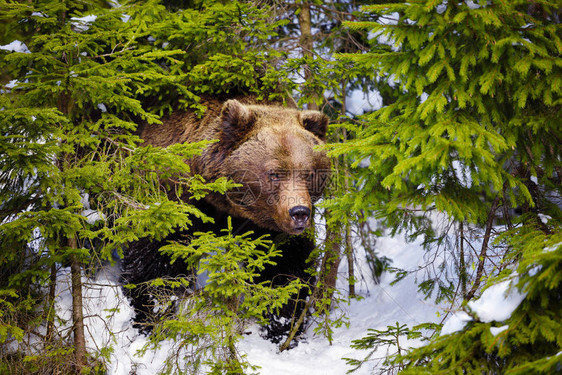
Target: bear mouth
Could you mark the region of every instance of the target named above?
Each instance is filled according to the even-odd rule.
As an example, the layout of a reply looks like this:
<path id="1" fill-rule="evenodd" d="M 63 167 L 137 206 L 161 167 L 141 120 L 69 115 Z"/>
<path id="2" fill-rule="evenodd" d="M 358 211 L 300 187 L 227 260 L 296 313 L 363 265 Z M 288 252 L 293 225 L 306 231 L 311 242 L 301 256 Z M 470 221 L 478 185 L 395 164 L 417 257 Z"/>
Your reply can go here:
<path id="1" fill-rule="evenodd" d="M 310 226 L 310 222 L 303 223 L 287 222 L 288 221 L 282 222 L 273 219 L 264 223 L 263 227 L 273 230 L 277 232 L 284 233 L 291 235 L 300 235 Z"/>
<path id="2" fill-rule="evenodd" d="M 296 235 L 302 234 L 305 230 L 306 230 L 307 226 L 295 226 L 297 227 L 293 227 L 289 234 Z"/>

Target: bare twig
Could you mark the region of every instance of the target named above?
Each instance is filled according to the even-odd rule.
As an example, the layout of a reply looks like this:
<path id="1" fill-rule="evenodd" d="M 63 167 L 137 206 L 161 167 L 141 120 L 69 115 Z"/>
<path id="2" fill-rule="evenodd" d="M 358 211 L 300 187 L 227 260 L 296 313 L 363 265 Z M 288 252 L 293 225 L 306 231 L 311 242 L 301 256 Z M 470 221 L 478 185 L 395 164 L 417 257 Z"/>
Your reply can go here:
<path id="1" fill-rule="evenodd" d="M 480 286 L 485 263 L 487 259 L 487 255 L 486 255 L 491 234 L 495 212 L 497 208 L 499 200 L 499 194 L 494 200 L 490 208 L 487 221 L 486 226 L 485 232 L 479 257 L 475 281 L 471 289 L 465 297 L 467 301 L 473 298 Z"/>

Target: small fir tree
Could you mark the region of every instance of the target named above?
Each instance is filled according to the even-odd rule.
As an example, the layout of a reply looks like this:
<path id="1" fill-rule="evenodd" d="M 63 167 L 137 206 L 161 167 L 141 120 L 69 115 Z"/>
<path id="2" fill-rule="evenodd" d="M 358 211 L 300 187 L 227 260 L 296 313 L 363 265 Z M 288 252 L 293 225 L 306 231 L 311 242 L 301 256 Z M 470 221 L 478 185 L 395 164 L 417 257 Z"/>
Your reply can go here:
<path id="1" fill-rule="evenodd" d="M 561 254 L 560 227 L 562 216 L 559 203 L 561 193 L 562 79 L 560 4 L 554 1 L 512 1 L 446 2 L 422 0 L 365 6 L 364 12 L 386 18 L 386 22 L 351 22 L 346 25 L 353 29 L 370 30 L 373 36 L 371 52 L 341 55 L 343 61 L 371 68 L 398 93 L 396 100 L 364 118 L 356 139 L 331 147 L 333 156 L 348 154 L 354 159 L 357 190 L 334 203 L 334 210 L 375 212 L 394 231 L 406 230 L 413 238 L 424 235 L 428 254 L 449 254 L 457 260 L 453 270 L 446 261 L 438 269 L 440 273 L 426 276 L 419 289 L 455 306 L 478 297 L 483 287 L 511 277 L 526 298 L 505 322 L 496 323 L 510 327 L 495 337 L 490 331 L 491 323 L 481 322 L 477 316 L 462 332 L 436 337 L 427 345 L 395 359 L 404 366 L 404 373 L 550 373 L 560 370 L 562 338 L 560 283 Z M 467 250 L 469 232 L 479 234 L 481 246 L 472 259 Z M 444 213 L 448 223 L 442 231 L 437 230 L 428 216 L 431 212 Z M 467 268 L 473 259 L 474 273 Z"/>
<path id="2" fill-rule="evenodd" d="M 185 160 L 198 152 L 205 144 L 180 144 L 168 148 L 140 147 L 135 131 L 139 122 L 158 123 L 160 115 L 188 106 L 198 108 L 198 95 L 219 92 L 267 92 L 281 84 L 273 77 L 260 82 L 255 69 L 263 69 L 269 59 L 275 57 L 257 49 L 273 27 L 264 11 L 247 3 L 208 2 L 199 10 L 171 11 L 157 1 L 116 3 L 69 1 L 41 1 L 30 3 L 1 4 L 3 37 L 0 64 L 4 86 L 0 97 L 0 306 L 0 372 L 16 373 L 61 372 L 101 372 L 112 351 L 108 348 L 88 354 L 81 300 L 85 271 L 96 270 L 100 261 L 111 261 L 127 243 L 142 237 L 161 239 L 173 231 L 188 228 L 194 219 L 209 219 L 191 205 L 170 198 L 166 181 L 174 180 L 199 199 L 210 191 L 225 192 L 232 184 L 223 179 L 204 184 L 198 176 L 190 177 Z M 71 265 L 73 293 L 73 336 L 68 336 L 58 331 L 59 320 L 54 310 L 55 288 L 62 269 Z M 43 338 L 34 349 L 25 346 L 27 334 Z M 88 220 L 85 214 L 95 211 L 99 220 Z M 233 316 L 226 314 L 220 317 L 228 322 Z M 285 294 L 280 292 L 274 295 L 283 299 Z"/>

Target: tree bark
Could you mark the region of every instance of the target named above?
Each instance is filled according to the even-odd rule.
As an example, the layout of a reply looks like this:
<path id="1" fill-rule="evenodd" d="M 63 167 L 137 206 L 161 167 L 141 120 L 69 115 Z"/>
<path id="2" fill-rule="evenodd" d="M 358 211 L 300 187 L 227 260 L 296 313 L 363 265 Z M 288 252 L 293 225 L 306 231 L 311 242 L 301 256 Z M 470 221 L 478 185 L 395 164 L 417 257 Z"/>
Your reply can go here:
<path id="1" fill-rule="evenodd" d="M 71 273 L 72 295 L 72 308 L 73 328 L 75 352 L 75 371 L 79 374 L 86 365 L 86 349 L 84 329 L 83 307 L 82 294 L 82 285 L 81 278 L 82 274 L 81 269 L 81 264 L 76 255 L 71 255 Z M 72 249 L 77 249 L 77 241 L 75 237 L 70 237 L 68 240 L 68 246 Z"/>
<path id="2" fill-rule="evenodd" d="M 346 242 L 345 251 L 348 263 L 348 289 L 349 297 L 355 297 L 355 287 L 354 266 L 354 262 L 352 240 L 350 222 L 346 226 L 346 230 L 345 234 L 346 238 Z"/>
<path id="3" fill-rule="evenodd" d="M 479 260 L 476 275 L 475 281 L 471 289 L 465 297 L 465 300 L 468 301 L 473 298 L 475 294 L 480 286 L 481 280 L 484 269 L 484 265 L 486 261 L 488 245 L 490 240 L 493 223 L 494 216 L 498 206 L 499 200 L 499 196 L 497 196 L 493 202 L 489 212 L 480 254 L 479 255 Z"/>
<path id="4" fill-rule="evenodd" d="M 56 284 L 57 280 L 56 276 L 57 270 L 56 264 L 52 264 L 50 272 L 49 291 L 47 305 L 47 311 L 46 315 L 47 325 L 47 330 L 45 340 L 47 343 L 51 341 L 54 333 L 54 315 L 55 317 L 54 308 L 56 293 Z"/>
<path id="5" fill-rule="evenodd" d="M 310 4 L 307 2 L 302 2 L 299 6 L 299 12 L 298 17 L 301 34 L 300 41 L 300 45 L 303 57 L 308 57 L 312 58 L 314 49 L 313 42 L 313 38 L 311 28 L 311 21 Z M 311 100 L 310 99 L 306 107 L 310 110 L 318 110 L 318 106 L 316 102 L 318 95 L 312 92 L 305 92 L 305 94 L 310 96 Z M 304 67 L 304 78 L 306 83 L 310 82 L 313 75 L 309 65 L 305 64 Z"/>
<path id="6" fill-rule="evenodd" d="M 466 296 L 467 290 L 466 291 L 468 277 L 466 267 L 464 247 L 465 237 L 464 226 L 464 222 L 460 222 L 459 227 L 460 234 L 459 243 L 460 254 L 459 257 L 459 277 L 461 285 L 461 290 L 462 296 Z"/>
<path id="7" fill-rule="evenodd" d="M 341 261 L 341 231 L 337 228 L 331 225 L 327 225 L 325 243 L 326 249 L 320 270 L 321 274 L 318 276 L 323 279 L 323 284 L 327 292 L 325 296 L 331 300 L 333 296 L 333 292 L 336 287 L 338 269 Z M 326 222 L 329 219 L 330 213 L 326 210 Z"/>
<path id="8" fill-rule="evenodd" d="M 345 252 L 348 263 L 348 289 L 349 297 L 355 297 L 354 259 L 351 231 L 351 223 L 348 219 L 345 228 Z M 342 107 L 341 111 L 342 117 L 346 115 L 347 108 L 346 97 L 346 81 L 342 80 L 341 86 L 342 94 Z M 350 192 L 350 184 L 349 167 L 344 159 L 345 192 Z M 342 127 L 342 136 L 344 143 L 348 138 L 348 134 L 346 129 Z"/>

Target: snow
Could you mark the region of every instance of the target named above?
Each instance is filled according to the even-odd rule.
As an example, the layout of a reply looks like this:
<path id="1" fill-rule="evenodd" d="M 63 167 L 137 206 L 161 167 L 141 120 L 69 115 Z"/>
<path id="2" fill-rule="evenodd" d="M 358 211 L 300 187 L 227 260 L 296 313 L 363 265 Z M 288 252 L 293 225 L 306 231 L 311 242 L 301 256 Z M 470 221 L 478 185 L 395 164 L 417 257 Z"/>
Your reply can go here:
<path id="1" fill-rule="evenodd" d="M 480 5 L 475 3 L 471 0 L 468 0 L 464 2 L 468 5 L 468 7 L 471 9 L 479 9 L 480 7 Z"/>
<path id="2" fill-rule="evenodd" d="M 81 204 L 83 205 L 83 209 L 81 213 L 81 215 L 85 217 L 88 224 L 92 225 L 96 223 L 95 222 L 104 220 L 106 218 L 105 217 L 102 212 L 101 212 L 91 209 L 89 202 L 89 194 L 85 193 L 81 195 Z"/>
<path id="3" fill-rule="evenodd" d="M 245 328 L 245 335 L 237 346 L 239 353 L 253 366 L 258 368 L 255 372 L 266 375 L 297 374 L 317 375 L 332 374 L 343 374 L 352 369 L 343 358 L 364 359 L 370 352 L 351 349 L 352 341 L 365 337 L 369 329 L 384 330 L 398 323 L 409 327 L 426 322 L 439 323 L 444 312 L 452 310 L 450 306 L 438 306 L 418 292 L 415 275 L 427 261 L 421 241 L 408 242 L 401 236 L 384 235 L 376 238 L 375 249 L 378 256 L 392 259 L 392 267 L 407 271 L 407 276 L 398 283 L 394 283 L 394 274 L 383 273 L 378 283 L 371 277 L 364 250 L 359 240 L 353 239 L 357 258 L 355 262 L 356 292 L 359 297 L 340 304 L 332 313 L 333 319 L 345 315 L 346 324 L 334 328 L 332 343 L 322 335 L 315 335 L 314 330 L 317 323 L 311 320 L 305 336 L 296 347 L 280 353 L 277 345 L 263 339 L 259 334 L 259 327 L 255 324 Z M 149 338 L 132 326 L 133 310 L 125 296 L 119 280 L 119 264 L 107 264 L 96 274 L 89 277 L 83 276 L 84 293 L 83 298 L 88 353 L 99 353 L 103 349 L 110 354 L 106 362 L 108 375 L 126 375 L 133 373 L 140 375 L 155 374 L 163 370 L 169 356 L 179 350 L 178 344 L 169 339 L 147 349 Z M 526 296 L 513 287 L 517 280 L 516 274 L 512 280 L 506 280 L 486 289 L 479 299 L 469 302 L 467 311 L 454 311 L 448 314 L 440 335 L 451 334 L 460 331 L 474 318 L 484 322 L 504 322 Z M 58 274 L 56 307 L 59 333 L 70 332 L 72 327 L 72 299 L 69 269 L 64 269 Z M 380 345 L 367 362 L 353 373 L 360 375 L 371 374 L 381 368 L 385 359 L 397 351 L 393 345 Z M 347 263 L 343 258 L 340 268 L 337 288 L 345 301 L 347 286 Z M 99 219 L 98 213 L 90 208 L 88 194 L 82 194 L 83 215 L 91 219 Z M 401 337 L 403 348 L 422 345 L 421 339 L 411 340 Z M 505 325 L 490 328 L 491 335 L 496 336 L 510 327 Z M 41 234 L 37 228 L 34 234 L 33 246 L 37 248 L 41 246 Z M 440 218 L 432 217 L 433 223 L 438 223 Z M 446 230 L 438 225 L 435 230 L 441 231 Z"/>
<path id="4" fill-rule="evenodd" d="M 97 352 L 102 348 L 113 347 L 114 351 L 111 355 L 111 359 L 108 374 L 128 374 L 135 361 L 134 354 L 144 344 L 146 337 L 139 334 L 137 330 L 132 327 L 130 323 L 134 315 L 133 309 L 128 303 L 118 282 L 117 267 L 106 267 L 92 279 L 84 277 L 82 278 L 84 294 L 83 298 L 87 345 L 88 352 Z M 70 272 L 67 268 L 60 273 L 57 284 L 57 312 L 63 324 L 59 329 L 66 330 L 71 330 L 71 314 L 72 298 L 70 282 Z"/>
<path id="5" fill-rule="evenodd" d="M 346 99 L 346 108 L 348 113 L 354 116 L 361 115 L 381 108 L 383 100 L 382 97 L 378 91 L 373 91 L 365 94 L 362 90 L 354 90 Z"/>
<path id="6" fill-rule="evenodd" d="M 77 31 L 82 32 L 86 31 L 89 29 L 89 25 L 94 22 L 97 18 L 97 16 L 95 15 L 86 15 L 88 16 L 80 17 L 73 17 L 71 18 L 72 24 L 75 28 Z"/>
<path id="7" fill-rule="evenodd" d="M 352 341 L 366 336 L 368 329 L 386 330 L 387 326 L 395 325 L 397 321 L 410 327 L 423 322 L 437 322 L 440 308 L 427 301 L 418 292 L 415 283 L 415 275 L 411 274 L 395 285 L 390 285 L 394 278 L 392 274 L 384 273 L 379 284 L 366 278 L 356 285 L 357 294 L 364 297 L 360 300 L 353 300 L 347 305 L 340 306 L 339 314 L 345 313 L 349 322 L 349 327 L 335 328 L 332 345 L 323 337 L 313 335 L 313 325 L 308 331 L 308 340 L 290 351 L 279 353 L 275 345 L 261 339 L 256 335 L 247 336 L 240 346 L 241 351 L 247 354 L 249 362 L 262 368 L 260 373 L 266 375 L 299 374 L 315 375 L 334 374 L 344 374 L 351 369 L 342 358 L 364 358 L 367 353 L 350 348 Z M 385 236 L 377 239 L 377 251 L 380 256 L 386 256 L 393 259 L 392 266 L 408 270 L 416 270 L 423 261 L 423 250 L 420 242 L 408 243 L 402 238 Z M 374 362 L 366 364 L 353 374 L 371 374 L 373 366 L 377 366 L 390 353 L 394 353 L 394 348 L 380 347 L 373 356 Z M 339 289 L 345 289 L 347 264 L 343 261 L 340 266 Z M 356 266 L 356 272 L 367 276 L 369 271 L 366 263 L 360 262 Z M 409 344 L 419 344 L 414 341 Z"/>
<path id="8" fill-rule="evenodd" d="M 378 43 L 387 45 L 391 47 L 394 52 L 399 51 L 399 45 L 396 44 L 394 40 L 390 39 L 386 33 L 382 29 L 377 31 L 369 31 L 367 36 L 369 40 L 376 38 Z M 400 19 L 400 15 L 396 12 L 386 15 L 380 17 L 377 22 L 383 25 L 397 25 Z"/>
<path id="9" fill-rule="evenodd" d="M 44 240 L 41 233 L 40 229 L 37 227 L 33 229 L 32 234 L 31 240 L 28 242 L 28 246 L 30 250 L 31 250 L 35 253 L 39 253 L 41 249 L 44 244 Z"/>
<path id="10" fill-rule="evenodd" d="M 460 331 L 464 328 L 466 324 L 472 320 L 472 317 L 463 311 L 459 311 L 453 313 L 445 322 L 443 326 L 440 335 L 446 335 L 454 333 Z"/>
<path id="11" fill-rule="evenodd" d="M 266 375 L 297 374 L 317 375 L 332 374 L 343 374 L 352 369 L 343 358 L 364 359 L 370 352 L 351 349 L 352 341 L 365 337 L 369 329 L 384 330 L 391 326 L 406 324 L 410 328 L 420 323 L 429 322 L 439 323 L 444 311 L 450 311 L 451 307 L 435 305 L 431 298 L 426 300 L 418 290 L 416 276 L 422 266 L 427 262 L 421 241 L 408 242 L 401 236 L 384 235 L 376 238 L 375 249 L 378 256 L 392 259 L 392 267 L 407 271 L 406 277 L 397 283 L 393 283 L 395 276 L 390 273 L 383 273 L 378 283 L 371 277 L 364 250 L 359 240 L 354 238 L 355 252 L 357 256 L 355 263 L 357 298 L 342 302 L 332 313 L 333 319 L 345 315 L 346 324 L 334 328 L 332 342 L 323 336 L 313 333 L 317 323 L 312 318 L 305 336 L 296 347 L 280 353 L 277 345 L 263 339 L 259 334 L 259 327 L 254 324 L 244 329 L 245 335 L 237 346 L 239 353 L 253 366 L 258 366 L 256 372 Z M 99 353 L 102 348 L 110 349 L 106 373 L 114 375 L 127 375 L 133 372 L 138 375 L 156 374 L 163 369 L 170 354 L 179 351 L 178 343 L 168 340 L 146 350 L 149 338 L 132 327 L 133 310 L 124 295 L 119 280 L 119 264 L 104 266 L 95 276 L 83 277 L 84 291 L 84 310 L 87 340 L 87 347 L 90 353 Z M 526 296 L 513 287 L 517 278 L 516 274 L 513 280 L 507 280 L 486 289 L 478 300 L 471 301 L 468 305 L 469 313 L 461 310 L 451 312 L 444 323 L 441 336 L 461 331 L 470 320 L 477 319 L 484 322 L 505 321 Z M 66 269 L 59 273 L 57 308 L 60 323 L 59 330 L 70 332 L 72 298 L 70 284 L 70 271 Z M 397 351 L 393 345 L 380 345 L 367 362 L 353 373 L 360 375 L 370 374 L 381 368 L 385 359 Z M 337 288 L 345 301 L 347 286 L 347 263 L 343 258 L 340 268 Z M 95 217 L 97 213 L 90 208 L 88 194 L 83 194 L 82 201 L 85 217 L 88 212 Z M 421 339 L 411 340 L 401 337 L 404 348 L 422 345 Z M 489 328 L 492 334 L 497 335 L 508 329 L 507 325 Z M 432 221 L 437 224 L 439 219 L 433 216 Z M 447 229 L 436 227 L 440 232 Z"/>
<path id="12" fill-rule="evenodd" d="M 400 16 L 398 12 L 394 12 L 392 13 L 391 13 L 381 17 L 380 18 L 378 21 L 380 23 L 384 25 L 397 25 L 400 18 Z"/>
<path id="13" fill-rule="evenodd" d="M 472 178 L 470 168 L 460 160 L 453 160 L 452 165 L 453 168 L 458 181 L 459 181 L 460 185 L 469 189 L 472 187 Z"/>
<path id="14" fill-rule="evenodd" d="M 490 331 L 493 336 L 496 336 L 502 332 L 508 329 L 510 327 L 507 325 L 503 325 L 505 326 L 497 327 L 490 327 Z"/>
<path id="15" fill-rule="evenodd" d="M 469 302 L 468 306 L 479 318 L 483 322 L 490 322 L 494 321 L 501 322 L 509 318 L 513 312 L 525 298 L 526 294 L 519 292 L 512 284 L 512 280 L 506 280 L 491 286 L 484 291 L 479 299 Z"/>
<path id="16" fill-rule="evenodd" d="M 325 337 L 314 334 L 314 321 L 308 329 L 306 336 L 296 348 L 280 353 L 277 345 L 261 338 L 258 333 L 260 328 L 253 324 L 245 330 L 252 333 L 245 336 L 238 346 L 238 350 L 253 366 L 259 366 L 258 372 L 265 375 L 292 374 L 322 375 L 327 374 L 345 374 L 350 368 L 343 358 L 364 358 L 368 353 L 350 348 L 352 341 L 364 337 L 369 329 L 386 330 L 388 325 L 406 324 L 410 327 L 423 322 L 437 322 L 440 308 L 429 301 L 424 301 L 422 295 L 417 292 L 414 273 L 409 274 L 399 283 L 392 285 L 393 275 L 384 272 L 378 285 L 368 276 L 370 271 L 364 259 L 356 262 L 356 276 L 362 275 L 356 285 L 356 292 L 361 298 L 342 304 L 332 313 L 340 317 L 344 312 L 350 325 L 335 328 L 331 345 Z M 171 341 L 164 341 L 156 348 L 140 352 L 147 343 L 149 339 L 132 326 L 133 311 L 125 297 L 119 282 L 118 265 L 107 265 L 93 277 L 83 277 L 85 320 L 88 351 L 94 353 L 104 348 L 112 348 L 107 373 L 114 375 L 128 375 L 133 370 L 139 375 L 155 374 L 162 370 L 167 358 L 178 347 Z M 392 266 L 411 271 L 417 269 L 423 262 L 424 251 L 420 242 L 409 243 L 400 237 L 384 236 L 376 239 L 376 254 L 393 259 Z M 57 308 L 62 330 L 71 330 L 71 302 L 70 271 L 66 269 L 59 274 Z M 366 364 L 354 373 L 359 375 L 372 373 L 372 369 L 380 364 L 388 354 L 394 353 L 395 347 L 380 347 Z M 346 276 L 347 264 L 342 261 L 338 283 L 338 290 L 346 290 Z M 85 211 L 91 210 L 88 204 L 88 197 L 85 193 L 82 199 Z M 405 345 L 420 345 L 419 340 L 406 342 L 404 337 Z M 358 247 L 358 255 L 365 252 Z"/>
<path id="17" fill-rule="evenodd" d="M 548 223 L 552 218 L 551 216 L 539 213 L 538 216 L 542 223 L 544 224 L 548 224 Z"/>
<path id="18" fill-rule="evenodd" d="M 539 264 L 539 265 L 532 266 L 527 272 L 531 277 L 535 276 L 541 269 L 542 271 L 542 265 Z"/>
<path id="19" fill-rule="evenodd" d="M 438 14 L 443 14 L 447 9 L 447 2 L 445 2 L 436 6 L 436 11 Z"/>
<path id="20" fill-rule="evenodd" d="M 11 80 L 4 86 L 7 88 L 12 88 L 16 87 L 19 81 L 17 80 Z"/>
<path id="21" fill-rule="evenodd" d="M 0 46 L 0 50 L 5 50 L 13 52 L 30 53 L 30 51 L 26 45 L 22 42 L 18 40 L 14 40 L 14 41 L 6 45 L 4 45 Z"/>
<path id="22" fill-rule="evenodd" d="M 521 293 L 512 285 L 513 280 L 505 280 L 486 289 L 479 298 L 468 303 L 468 308 L 481 322 L 488 323 L 495 321 L 502 322 L 508 319 L 514 311 L 524 299 L 526 295 Z M 451 334 L 462 330 L 468 322 L 472 321 L 473 317 L 468 314 L 464 311 L 460 310 L 453 313 L 445 322 L 442 328 L 441 335 Z M 506 326 L 497 328 L 492 326 L 490 329 L 493 335 L 496 335 L 508 327 Z"/>
<path id="23" fill-rule="evenodd" d="M 543 252 L 552 252 L 558 250 L 562 245 L 562 243 L 557 243 L 557 244 L 553 246 L 545 247 L 543 250 Z"/>
<path id="24" fill-rule="evenodd" d="M 88 209 L 84 209 L 81 213 L 82 216 L 86 217 L 87 222 L 91 225 L 98 221 L 102 221 L 104 219 L 104 215 L 100 212 L 94 210 Z"/>

